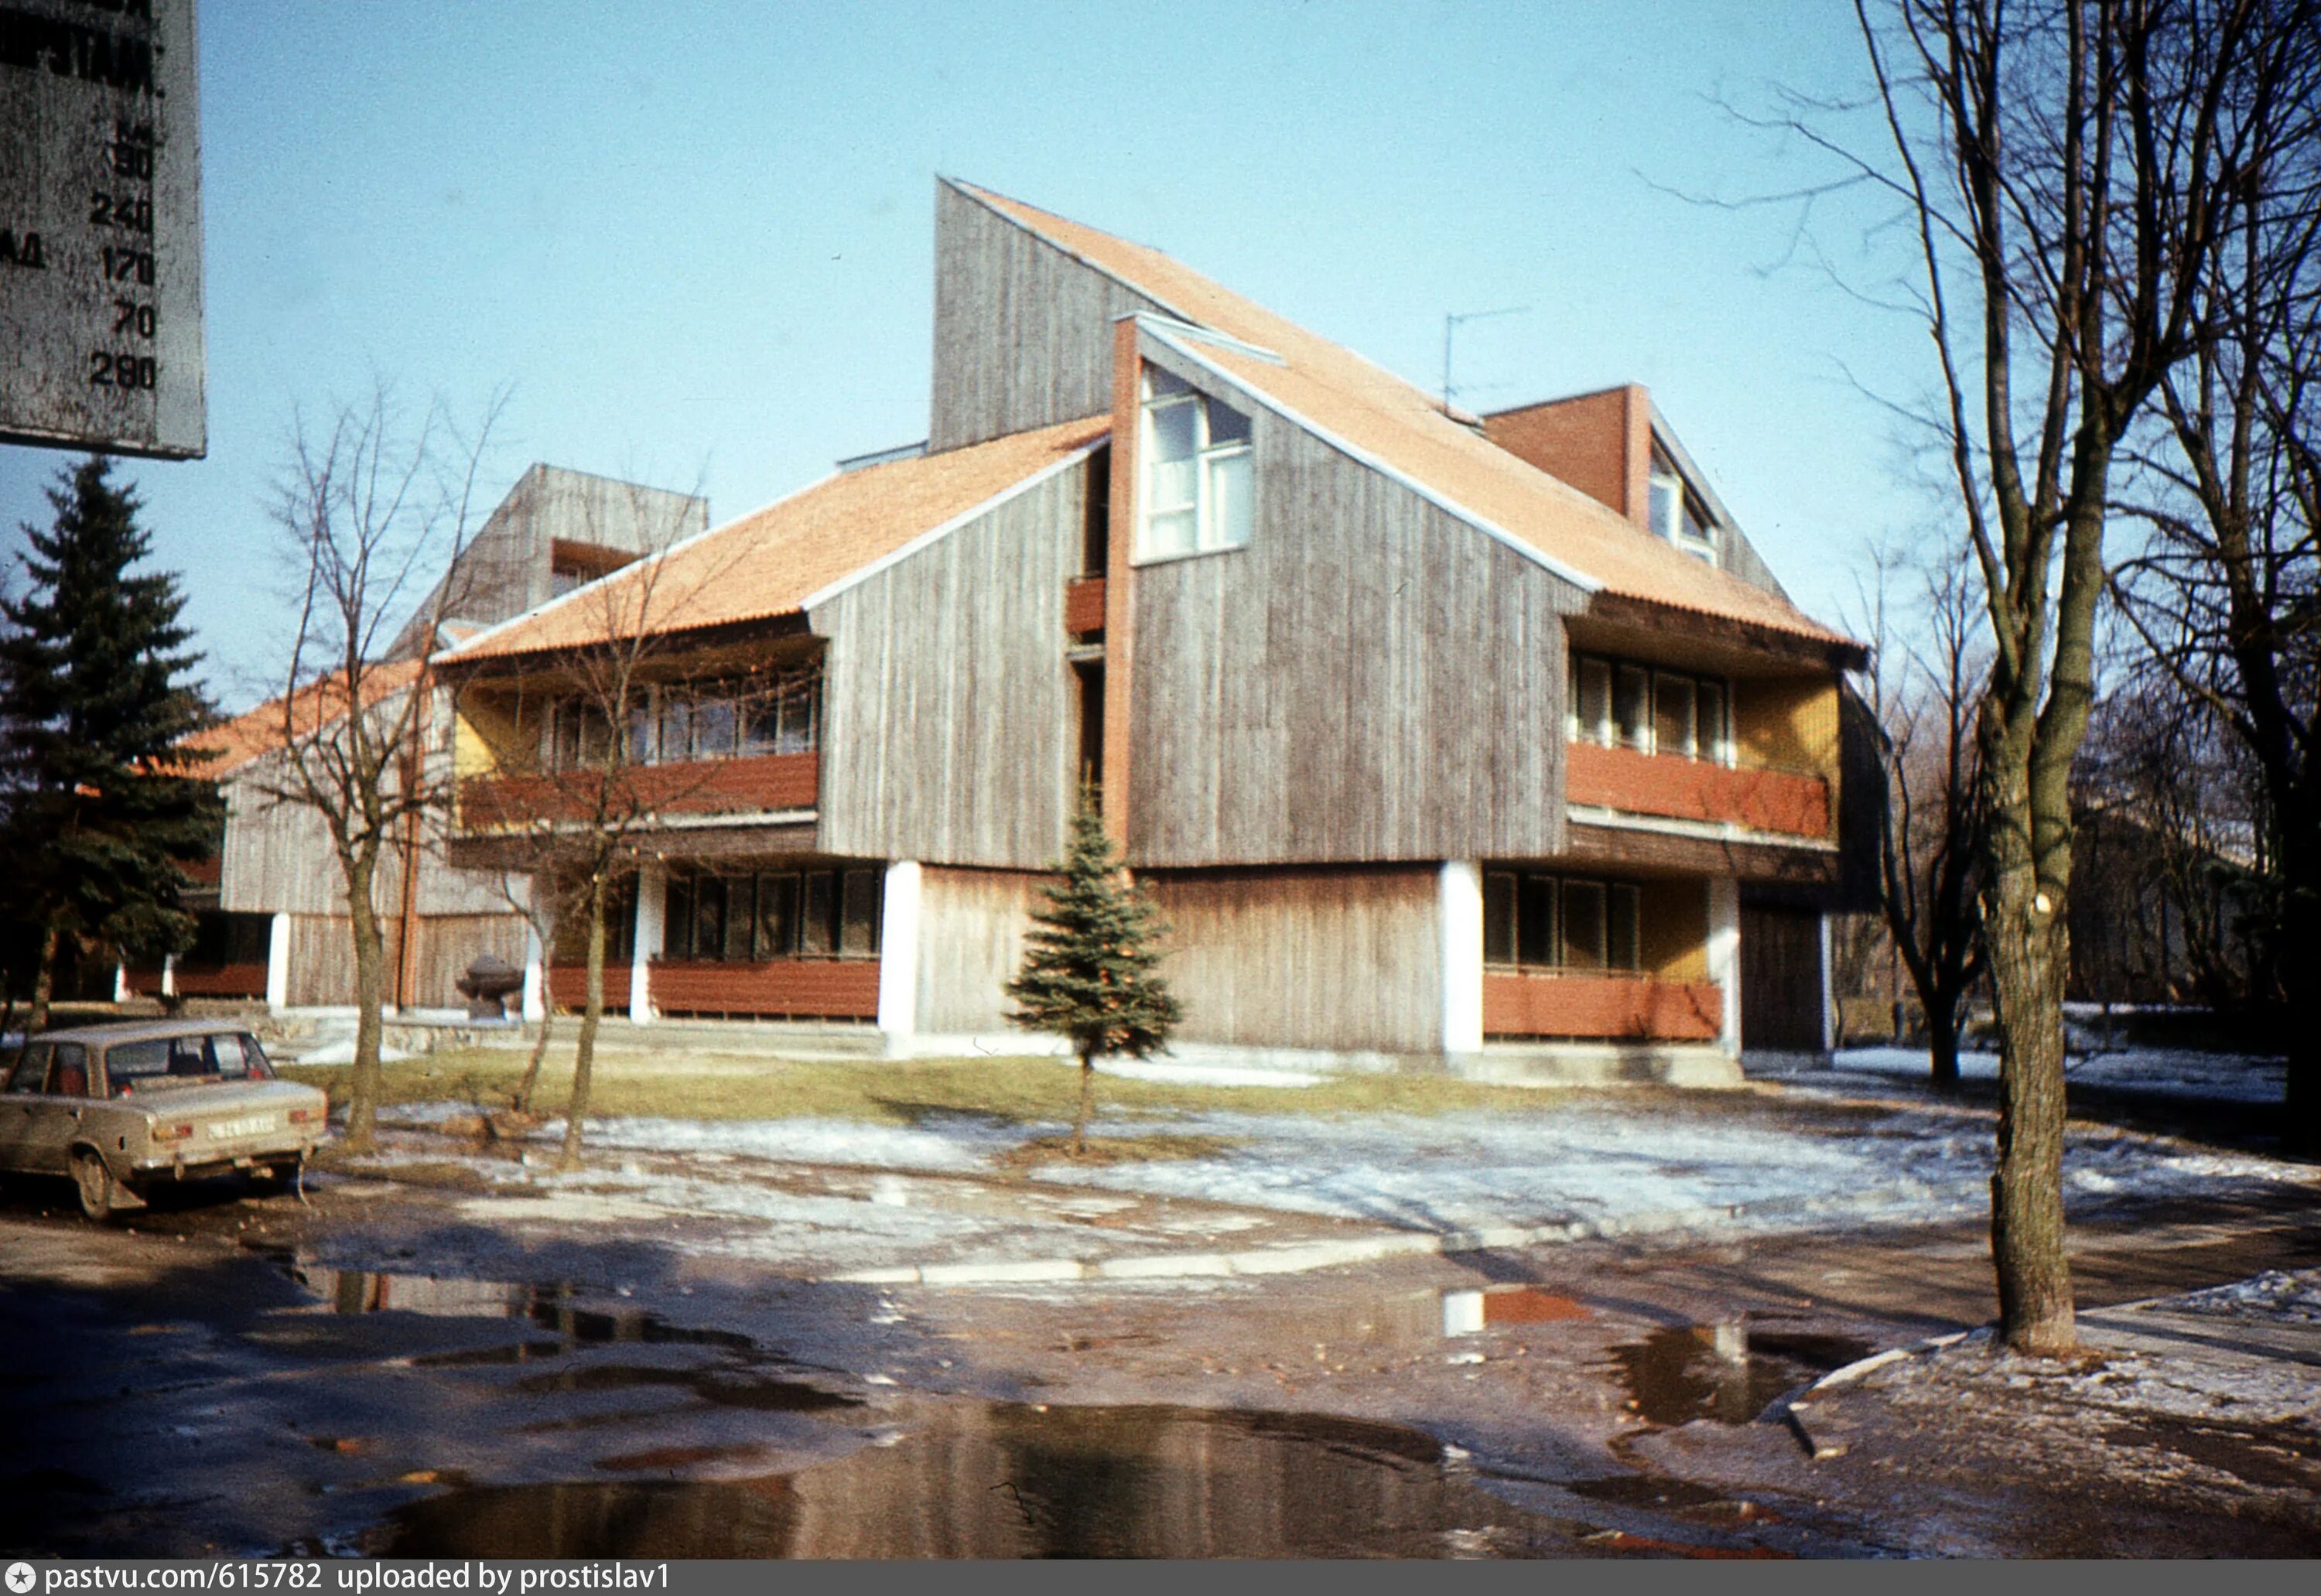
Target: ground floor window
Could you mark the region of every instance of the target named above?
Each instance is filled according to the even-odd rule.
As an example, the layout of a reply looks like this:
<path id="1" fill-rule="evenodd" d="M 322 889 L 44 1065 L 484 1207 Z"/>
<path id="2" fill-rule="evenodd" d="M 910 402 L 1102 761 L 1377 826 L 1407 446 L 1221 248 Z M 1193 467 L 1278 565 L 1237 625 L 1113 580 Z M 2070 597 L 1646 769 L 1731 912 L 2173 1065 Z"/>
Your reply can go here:
<path id="1" fill-rule="evenodd" d="M 1484 876 L 1484 955 L 1486 965 L 1573 971 L 1634 971 L 1639 969 L 1639 889 L 1634 884 L 1574 876 L 1516 871 L 1489 871 Z"/>
<path id="2" fill-rule="evenodd" d="M 669 877 L 663 955 L 670 960 L 759 962 L 788 958 L 877 958 L 880 950 L 884 871 L 879 867 L 829 867 L 787 871 L 741 872 L 672 870 Z"/>
<path id="3" fill-rule="evenodd" d="M 637 879 L 633 875 L 606 883 L 605 921 L 605 961 L 607 967 L 624 966 L 633 962 L 637 897 Z M 557 923 L 553 962 L 571 969 L 584 966 L 587 959 L 587 908 L 582 888 L 574 888 L 574 900 Z"/>

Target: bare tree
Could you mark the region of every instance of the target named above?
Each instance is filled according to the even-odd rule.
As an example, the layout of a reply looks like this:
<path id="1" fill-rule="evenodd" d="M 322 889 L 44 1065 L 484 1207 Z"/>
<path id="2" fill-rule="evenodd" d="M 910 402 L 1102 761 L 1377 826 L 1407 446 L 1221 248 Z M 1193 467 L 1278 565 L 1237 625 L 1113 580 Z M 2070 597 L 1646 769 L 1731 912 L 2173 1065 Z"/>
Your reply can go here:
<path id="1" fill-rule="evenodd" d="M 2062 998 L 2070 963 L 2066 910 L 2072 865 L 2071 770 L 2088 723 L 2112 478 L 2120 446 L 2162 379 L 2198 343 L 2197 287 L 2207 274 L 2261 138 L 2247 114 L 2249 78 L 2264 71 L 2279 5 L 2259 0 L 1895 0 L 1856 7 L 1895 160 L 1861 168 L 1907 201 L 1923 268 L 1921 298 L 1942 378 L 1940 424 L 1980 574 L 1993 660 L 1978 710 L 1985 940 L 1993 980 L 2003 1068 L 1991 1227 L 2003 1339 L 2019 1350 L 2057 1355 L 2076 1346 L 2061 1178 L 2064 1113 Z"/>
<path id="2" fill-rule="evenodd" d="M 1919 588 L 1901 625 L 1889 609 L 1889 588 L 1898 563 L 1889 552 L 1879 555 L 1870 626 L 1875 650 L 1868 692 L 1884 745 L 1888 798 L 1880 812 L 1878 893 L 1882 921 L 1925 1017 L 1931 1082 L 1951 1090 L 1959 1081 L 1958 1055 L 1965 998 L 1985 971 L 1980 905 L 1981 837 L 1976 797 L 1980 775 L 1974 722 L 1987 667 L 1975 640 L 1978 597 L 1969 571 L 1952 560 L 1919 561 L 1909 570 Z"/>
<path id="3" fill-rule="evenodd" d="M 380 1088 L 386 948 L 378 898 L 382 867 L 418 844 L 426 814 L 443 798 L 421 743 L 432 699 L 424 655 L 459 597 L 451 582 L 438 583 L 418 621 L 416 657 L 391 658 L 387 647 L 429 577 L 455 568 L 474 529 L 477 479 L 502 401 L 496 399 L 471 436 L 462 436 L 435 405 L 412 424 L 383 388 L 362 405 L 342 406 L 320 428 L 298 420 L 276 515 L 296 570 L 296 619 L 281 703 L 282 747 L 260 788 L 270 803 L 302 807 L 317 819 L 338 868 L 355 967 L 358 1022 L 344 1141 L 354 1151 L 372 1146 Z"/>

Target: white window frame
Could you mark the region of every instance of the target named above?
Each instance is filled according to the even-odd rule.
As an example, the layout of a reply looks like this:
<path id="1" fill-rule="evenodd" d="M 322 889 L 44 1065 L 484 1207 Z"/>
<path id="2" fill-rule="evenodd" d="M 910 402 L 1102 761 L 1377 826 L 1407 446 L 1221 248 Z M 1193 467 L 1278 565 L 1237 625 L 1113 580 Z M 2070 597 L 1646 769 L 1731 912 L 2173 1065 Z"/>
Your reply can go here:
<path id="1" fill-rule="evenodd" d="M 1254 531 L 1254 416 L 1161 369 L 1147 364 L 1141 382 L 1139 500 L 1135 562 L 1145 564 L 1247 548 Z M 1155 548 L 1151 533 L 1154 466 L 1157 462 L 1155 415 L 1179 406 L 1190 406 L 1194 417 L 1193 496 L 1194 534 L 1191 547 Z M 1244 482 L 1249 499 L 1241 525 L 1227 524 L 1214 482 L 1219 470 L 1246 461 Z M 1212 406 L 1224 408 L 1241 417 L 1246 435 L 1220 443 L 1212 435 Z M 1185 391 L 1156 392 L 1155 371 Z M 1167 513 L 1179 513 L 1188 506 L 1170 505 Z"/>
<path id="2" fill-rule="evenodd" d="M 1655 444 L 1649 467 L 1648 499 L 1650 529 L 1658 537 L 1716 567 L 1719 562 L 1716 519 L 1708 512 L 1703 499 L 1677 466 Z M 1664 498 L 1672 500 L 1672 514 L 1663 509 Z"/>

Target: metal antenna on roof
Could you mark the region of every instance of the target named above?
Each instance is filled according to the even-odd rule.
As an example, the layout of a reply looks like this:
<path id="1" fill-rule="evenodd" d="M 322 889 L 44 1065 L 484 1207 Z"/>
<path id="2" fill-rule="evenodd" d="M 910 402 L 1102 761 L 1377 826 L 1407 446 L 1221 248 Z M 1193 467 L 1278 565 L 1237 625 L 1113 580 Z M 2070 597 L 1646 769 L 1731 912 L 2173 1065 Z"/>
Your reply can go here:
<path id="1" fill-rule="evenodd" d="M 1452 382 L 1452 342 L 1456 325 L 1462 322 L 1529 313 L 1531 307 L 1526 306 L 1466 313 L 1447 313 L 1444 318 L 1445 326 L 1442 392 L 1442 406 L 1446 416 L 1452 414 L 1452 397 L 1456 390 Z"/>

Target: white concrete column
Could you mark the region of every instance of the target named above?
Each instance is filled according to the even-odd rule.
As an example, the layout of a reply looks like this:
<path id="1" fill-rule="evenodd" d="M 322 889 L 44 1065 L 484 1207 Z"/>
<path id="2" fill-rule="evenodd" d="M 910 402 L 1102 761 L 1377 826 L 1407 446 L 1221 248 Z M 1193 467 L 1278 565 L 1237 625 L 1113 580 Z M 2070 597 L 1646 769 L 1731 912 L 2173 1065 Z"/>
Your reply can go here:
<path id="1" fill-rule="evenodd" d="M 1707 956 L 1708 977 L 1721 988 L 1723 1000 L 1720 1045 L 1728 1057 L 1738 1057 L 1741 1047 L 1740 923 L 1737 879 L 1717 877 L 1708 881 L 1708 932 Z"/>
<path id="2" fill-rule="evenodd" d="M 523 1021 L 535 1023 L 544 1020 L 547 1015 L 544 966 L 544 949 L 537 929 L 527 923 L 521 1014 Z"/>
<path id="3" fill-rule="evenodd" d="M 918 861 L 897 861 L 888 865 L 885 877 L 881 929 L 878 1022 L 891 1051 L 918 1031 L 917 999 L 924 874 Z"/>
<path id="4" fill-rule="evenodd" d="M 1472 861 L 1448 861 L 1440 867 L 1437 914 L 1441 926 L 1442 1049 L 1448 1055 L 1472 1054 L 1482 1051 L 1484 1032 L 1482 993 L 1484 928 L 1480 867 Z"/>
<path id="5" fill-rule="evenodd" d="M 1824 1055 L 1833 1055 L 1835 1044 L 1835 1000 L 1831 917 L 1826 911 L 1817 917 L 1820 977 L 1820 1049 Z"/>
<path id="6" fill-rule="evenodd" d="M 291 920 L 287 913 L 275 913 L 270 918 L 266 1001 L 269 1012 L 278 1014 L 287 1008 L 291 937 Z"/>
<path id="7" fill-rule="evenodd" d="M 114 1002 L 119 1005 L 130 1001 L 132 995 L 130 990 L 124 963 L 117 962 L 114 988 Z"/>
<path id="8" fill-rule="evenodd" d="M 165 954 L 160 977 L 159 988 L 160 995 L 165 998 L 174 998 L 177 994 L 175 977 L 177 955 L 173 953 Z"/>
<path id="9" fill-rule="evenodd" d="M 659 956 L 663 949 L 667 876 L 665 865 L 658 860 L 645 862 L 640 867 L 633 932 L 629 1012 L 633 1024 L 650 1024 L 656 1017 L 651 999 L 649 961 Z"/>

